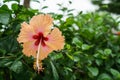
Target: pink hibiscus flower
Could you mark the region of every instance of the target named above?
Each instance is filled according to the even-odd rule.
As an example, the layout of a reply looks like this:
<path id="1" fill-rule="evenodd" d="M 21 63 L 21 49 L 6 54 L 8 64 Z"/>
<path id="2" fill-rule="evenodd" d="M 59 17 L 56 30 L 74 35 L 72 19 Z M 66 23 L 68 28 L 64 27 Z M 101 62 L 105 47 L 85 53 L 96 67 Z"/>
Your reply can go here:
<path id="1" fill-rule="evenodd" d="M 52 19 L 51 16 L 47 14 L 46 15 L 42 14 L 39 15 L 35 16 L 33 16 L 33 17 L 30 21 L 30 23 L 28 24 L 25 22 L 22 23 L 21 26 L 20 34 L 19 34 L 17 39 L 19 43 L 22 43 L 23 49 L 22 53 L 23 52 L 26 56 L 33 56 L 36 60 L 34 65 L 36 66 L 34 66 L 38 71 L 38 72 L 42 70 L 42 65 L 41 61 L 47 57 L 49 53 L 50 53 L 54 50 L 59 50 L 63 49 L 64 45 L 64 35 L 63 37 L 61 31 L 57 28 L 53 28 L 53 29 L 51 28 L 53 24 L 52 25 L 53 21 L 53 17 Z"/>

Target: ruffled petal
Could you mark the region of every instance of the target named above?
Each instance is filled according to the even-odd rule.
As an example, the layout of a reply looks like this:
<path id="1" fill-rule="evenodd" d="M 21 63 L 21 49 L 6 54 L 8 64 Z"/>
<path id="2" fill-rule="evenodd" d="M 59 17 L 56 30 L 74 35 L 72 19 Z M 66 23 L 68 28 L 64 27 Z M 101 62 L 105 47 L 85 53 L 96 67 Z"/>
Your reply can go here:
<path id="1" fill-rule="evenodd" d="M 53 24 L 52 25 L 53 20 L 51 16 L 47 14 L 46 15 L 40 14 L 41 15 L 33 16 L 33 17 L 30 21 L 30 25 L 33 26 L 34 29 L 36 33 L 42 32 L 44 35 L 45 36 L 50 32 L 51 28 L 51 27 Z"/>
<path id="2" fill-rule="evenodd" d="M 64 42 L 64 35 L 63 37 L 61 32 L 58 28 L 54 28 L 51 33 L 46 37 L 48 37 L 48 41 L 45 42 L 46 45 L 50 47 L 54 50 L 58 50 L 63 49 L 65 43 Z"/>
<path id="3" fill-rule="evenodd" d="M 22 51 L 25 55 L 29 57 L 30 56 L 34 56 L 32 57 L 36 58 L 36 53 L 38 46 L 35 46 L 34 42 L 36 41 L 28 41 L 30 42 L 25 42 L 23 45 L 23 51 Z"/>
<path id="4" fill-rule="evenodd" d="M 54 50 L 53 49 L 47 46 L 43 46 L 45 47 L 41 46 L 40 51 L 39 60 L 41 60 L 45 59 L 48 55 L 50 53 Z"/>
<path id="5" fill-rule="evenodd" d="M 20 35 L 19 33 L 17 40 L 19 43 L 23 43 L 28 41 L 32 41 L 34 39 L 32 37 L 34 34 L 35 33 L 32 27 L 26 23 L 24 21 L 21 25 L 22 27 L 20 31 Z"/>

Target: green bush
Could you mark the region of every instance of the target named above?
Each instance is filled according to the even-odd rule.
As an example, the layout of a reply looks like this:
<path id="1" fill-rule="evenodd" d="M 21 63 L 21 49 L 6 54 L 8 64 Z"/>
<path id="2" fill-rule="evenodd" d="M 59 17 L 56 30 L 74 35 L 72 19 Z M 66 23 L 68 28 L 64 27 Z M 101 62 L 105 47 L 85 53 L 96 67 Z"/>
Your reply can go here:
<path id="1" fill-rule="evenodd" d="M 59 28 L 62 32 L 65 37 L 65 46 L 63 50 L 59 51 L 55 51 L 50 54 L 45 60 L 43 60 L 44 71 L 39 74 L 33 69 L 33 63 L 34 59 L 31 57 L 27 57 L 23 55 L 21 45 L 19 44 L 18 43 L 16 39 L 18 35 L 20 28 L 20 24 L 24 21 L 28 22 L 32 16 L 36 14 L 40 14 L 45 12 L 40 12 L 37 10 L 30 9 L 32 8 L 27 9 L 21 5 L 17 4 L 12 4 L 12 9 L 9 9 L 7 5 L 3 4 L 0 8 L 0 80 L 120 80 L 120 37 L 115 35 L 111 32 L 112 28 L 118 29 L 119 21 L 114 19 L 109 13 L 98 13 L 96 12 L 83 14 L 82 12 L 78 13 L 75 17 L 73 14 L 71 10 L 62 6 L 61 11 L 64 12 L 60 14 L 50 13 L 54 19 L 54 26 Z"/>

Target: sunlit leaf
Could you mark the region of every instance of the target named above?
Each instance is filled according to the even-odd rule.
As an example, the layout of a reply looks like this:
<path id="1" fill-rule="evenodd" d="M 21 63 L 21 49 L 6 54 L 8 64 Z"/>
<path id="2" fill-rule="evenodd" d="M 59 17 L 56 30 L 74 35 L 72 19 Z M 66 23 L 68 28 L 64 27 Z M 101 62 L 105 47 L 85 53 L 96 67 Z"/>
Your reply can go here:
<path id="1" fill-rule="evenodd" d="M 15 72 L 18 73 L 20 73 L 22 71 L 23 65 L 22 67 L 22 62 L 18 61 L 16 61 L 11 65 L 10 69 Z"/>
<path id="2" fill-rule="evenodd" d="M 10 14 L 8 13 L 0 13 L 0 23 L 4 24 L 8 24 L 10 18 Z"/>
<path id="3" fill-rule="evenodd" d="M 98 68 L 94 67 L 88 67 L 88 69 L 93 76 L 97 76 L 99 72 Z"/>
<path id="4" fill-rule="evenodd" d="M 112 80 L 112 79 L 108 74 L 104 73 L 102 73 L 98 78 L 97 80 Z"/>

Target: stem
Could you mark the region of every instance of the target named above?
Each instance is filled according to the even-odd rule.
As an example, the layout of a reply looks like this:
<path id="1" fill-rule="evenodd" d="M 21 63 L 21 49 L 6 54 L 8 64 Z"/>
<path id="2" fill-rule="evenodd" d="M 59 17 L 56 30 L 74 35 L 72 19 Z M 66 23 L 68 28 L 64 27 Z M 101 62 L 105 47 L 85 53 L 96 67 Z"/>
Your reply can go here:
<path id="1" fill-rule="evenodd" d="M 24 7 L 29 8 L 30 6 L 30 0 L 24 0 Z"/>

